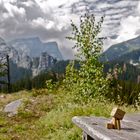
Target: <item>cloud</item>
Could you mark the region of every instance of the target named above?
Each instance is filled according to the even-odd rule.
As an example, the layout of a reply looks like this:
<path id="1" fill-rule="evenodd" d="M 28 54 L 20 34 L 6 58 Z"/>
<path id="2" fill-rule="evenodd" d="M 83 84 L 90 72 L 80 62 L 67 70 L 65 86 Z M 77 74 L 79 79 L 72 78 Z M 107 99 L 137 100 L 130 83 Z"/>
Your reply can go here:
<path id="1" fill-rule="evenodd" d="M 116 1 L 104 0 L 59 0 L 61 1 L 55 0 L 0 0 L 0 36 L 3 36 L 6 40 L 10 40 L 16 38 L 35 36 L 39 36 L 43 41 L 49 41 L 56 40 L 58 43 L 63 54 L 68 58 L 73 57 L 71 48 L 73 43 L 64 38 L 69 35 L 71 31 L 70 20 L 73 20 L 77 25 L 79 22 L 79 16 L 86 11 L 84 9 L 89 9 L 91 13 L 94 13 L 98 20 L 100 16 L 106 15 L 105 20 L 103 25 L 102 36 L 107 36 L 108 38 L 105 43 L 105 50 L 110 45 L 136 36 L 140 34 L 139 20 L 140 14 L 140 2 L 136 1 L 126 1 L 114 0 Z"/>
<path id="2" fill-rule="evenodd" d="M 130 15 L 126 17 L 121 19 L 120 22 L 119 30 L 118 32 L 118 36 L 116 40 L 114 40 L 114 43 L 116 43 L 131 39 L 131 38 L 135 38 L 136 36 L 140 35 L 140 2 L 137 3 L 137 8 L 136 6 L 133 14 L 134 15 Z"/>
<path id="3" fill-rule="evenodd" d="M 121 42 L 135 37 L 137 36 L 136 32 L 137 32 L 139 28 L 140 30 L 140 16 L 130 16 L 125 19 L 121 20 L 120 25 L 121 23 L 120 29 L 118 34 L 119 34 L 118 38 L 116 40 L 117 42 Z"/>
<path id="4" fill-rule="evenodd" d="M 140 16 L 140 1 L 137 8 L 137 12 L 139 13 Z"/>
<path id="5" fill-rule="evenodd" d="M 25 6 L 26 7 L 33 7 L 34 6 L 34 2 L 30 0 L 28 2 L 26 1 L 21 2 L 21 4 Z"/>
<path id="6" fill-rule="evenodd" d="M 21 7 L 18 8 L 18 7 L 9 3 L 5 3 L 4 6 L 7 11 L 7 14 L 8 12 L 10 16 L 13 17 L 18 16 L 16 15 L 25 16 L 25 9 Z"/>
<path id="7" fill-rule="evenodd" d="M 16 0 L 0 0 L 0 3 L 4 3 L 2 2 L 7 3 L 14 3 L 18 1 Z"/>
<path id="8" fill-rule="evenodd" d="M 42 26 L 44 28 L 48 30 L 52 28 L 54 28 L 55 23 L 52 21 L 39 17 L 36 19 L 32 20 L 31 24 L 34 28 Z"/>

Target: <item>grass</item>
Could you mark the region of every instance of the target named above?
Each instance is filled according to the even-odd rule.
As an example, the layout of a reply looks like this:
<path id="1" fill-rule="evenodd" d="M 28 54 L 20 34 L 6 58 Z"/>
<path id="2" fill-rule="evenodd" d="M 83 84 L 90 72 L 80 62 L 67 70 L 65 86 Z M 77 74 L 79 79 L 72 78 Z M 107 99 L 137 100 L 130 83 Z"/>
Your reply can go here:
<path id="1" fill-rule="evenodd" d="M 43 90 L 33 90 L 29 92 L 25 91 L 23 91 L 16 93 L 8 95 L 0 101 L 0 140 L 81 140 L 81 134 L 82 134 L 81 130 L 74 125 L 71 120 L 73 116 L 85 116 L 83 115 L 90 116 L 94 115 L 97 116 L 102 116 L 109 117 L 109 115 L 112 109 L 115 105 L 116 104 L 104 102 L 98 102 L 97 100 L 93 100 L 91 101 L 87 104 L 83 103 L 83 104 L 75 102 L 73 98 L 73 96 L 68 93 L 66 93 L 61 89 L 57 89 L 59 90 L 52 92 L 54 93 L 50 93 L 45 89 L 41 89 Z M 9 118 L 7 115 L 2 112 L 2 108 L 8 103 L 12 101 L 21 98 L 23 99 L 23 103 L 19 110 L 19 111 L 18 115 Z M 121 108 L 127 112 L 135 112 L 135 109 L 131 106 L 125 107 L 127 106 L 122 106 Z"/>

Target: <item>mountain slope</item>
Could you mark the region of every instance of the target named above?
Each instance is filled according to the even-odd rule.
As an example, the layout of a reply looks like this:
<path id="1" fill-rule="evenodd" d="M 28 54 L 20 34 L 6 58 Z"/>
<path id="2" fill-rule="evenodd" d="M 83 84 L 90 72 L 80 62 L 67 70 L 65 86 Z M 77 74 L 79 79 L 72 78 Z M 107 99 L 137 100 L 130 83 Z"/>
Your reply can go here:
<path id="1" fill-rule="evenodd" d="M 18 64 L 20 61 L 19 53 L 18 52 L 15 48 L 8 44 L 7 43 L 4 39 L 0 38 L 0 60 L 4 61 L 0 63 L 5 63 L 6 61 L 6 55 L 9 55 L 10 61 L 10 74 L 11 82 L 15 82 L 16 81 L 27 76 L 27 75 L 30 76 L 32 75 L 31 70 L 21 67 L 18 66 Z M 5 77 L 1 77 L 0 79 L 5 81 L 8 79 Z"/>
<path id="2" fill-rule="evenodd" d="M 54 57 L 59 60 L 60 60 L 64 59 L 62 57 L 61 51 L 60 53 L 58 46 L 56 42 L 45 42 L 47 43 L 41 42 L 41 40 L 37 37 L 32 37 L 30 38 L 26 38 L 16 39 L 9 42 L 9 44 L 15 48 L 19 53 L 20 51 L 20 55 L 23 56 L 27 55 L 33 58 L 34 57 L 38 57 L 40 56 L 42 52 L 47 52 L 48 54 L 49 55 Z"/>
<path id="3" fill-rule="evenodd" d="M 14 82 L 27 76 L 28 75 L 33 76 L 37 75 L 42 71 L 47 69 L 52 66 L 55 62 L 56 61 L 53 57 L 48 54 L 50 52 L 46 52 L 47 49 L 49 50 L 49 48 L 53 47 L 53 49 L 52 53 L 57 53 L 59 50 L 57 44 L 55 44 L 55 47 L 47 45 L 47 48 L 46 50 L 42 48 L 45 48 L 43 44 L 40 40 L 39 38 L 18 39 L 10 42 L 9 44 L 2 38 L 0 38 L 0 61 L 4 61 L 5 64 L 6 60 L 6 55 L 9 55 L 10 61 L 10 71 L 11 81 Z M 55 54 L 62 58 L 61 55 L 60 51 L 58 54 Z M 7 80 L 5 79 L 7 78 L 3 77 L 4 80 Z"/>
<path id="4" fill-rule="evenodd" d="M 15 39 L 11 41 L 8 42 L 8 43 L 3 40 L 5 39 L 0 38 L 0 54 L 5 56 L 8 55 L 9 55 L 10 60 L 16 65 L 16 68 L 22 68 L 27 69 L 32 71 L 32 73 L 34 76 L 40 73 L 41 71 L 46 70 L 53 65 L 56 61 L 63 60 L 63 58 L 61 52 L 59 51 L 58 44 L 55 42 L 48 42 L 44 43 L 37 37 L 30 37 L 32 38 L 27 38 Z"/>
<path id="5" fill-rule="evenodd" d="M 7 41 L 6 43 L 5 40 L 1 38 L 0 39 L 0 57 L 4 56 L 3 55 L 7 56 L 5 55 L 9 55 L 9 58 L 12 59 L 13 62 L 16 63 L 19 61 L 19 56 L 18 52 L 15 48 L 8 44 L 7 45 Z"/>
<path id="6" fill-rule="evenodd" d="M 127 54 L 128 53 L 130 53 L 139 49 L 140 49 L 140 36 L 139 36 L 135 38 L 121 43 L 113 45 L 106 51 L 103 53 L 102 58 L 103 61 L 112 61 L 119 58 L 120 57 Z"/>
<path id="7" fill-rule="evenodd" d="M 140 62 L 140 49 L 135 49 L 137 50 L 132 51 L 121 56 L 117 59 L 114 61 L 121 61 L 129 63 L 133 61 L 133 62 L 137 63 Z"/>
<path id="8" fill-rule="evenodd" d="M 42 46 L 43 48 L 42 43 L 38 37 L 33 37 L 35 38 L 26 38 L 26 39 L 24 38 L 20 39 L 16 39 L 9 42 L 9 44 L 15 48 L 20 54 L 22 56 L 23 56 L 27 55 L 33 57 L 37 57 L 41 54 L 42 48 Z"/>

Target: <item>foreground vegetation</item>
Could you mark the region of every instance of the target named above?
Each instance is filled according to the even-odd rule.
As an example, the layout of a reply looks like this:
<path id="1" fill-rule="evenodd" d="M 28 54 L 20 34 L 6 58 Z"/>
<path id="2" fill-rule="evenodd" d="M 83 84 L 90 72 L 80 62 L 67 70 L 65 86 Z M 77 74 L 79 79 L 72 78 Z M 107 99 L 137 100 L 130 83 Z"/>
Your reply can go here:
<path id="1" fill-rule="evenodd" d="M 56 91 L 54 90 L 53 92 L 49 93 L 47 89 L 37 90 L 33 90 L 29 92 L 25 91 L 23 91 L 16 93 L 8 95 L 0 101 L 0 139 L 3 140 L 39 140 L 81 140 L 81 130 L 74 125 L 71 120 L 73 116 L 85 115 L 92 116 L 92 115 L 109 117 L 110 112 L 115 105 L 114 103 L 108 103 L 110 102 L 103 100 L 105 101 L 100 102 L 96 99 L 91 100 L 87 103 L 79 103 L 75 101 L 74 97 L 60 88 Z M 19 108 L 19 112 L 16 116 L 12 117 L 7 117 L 7 115 L 2 113 L 2 108 L 8 103 L 12 101 L 17 99 L 21 99 L 22 98 L 23 99 L 23 103 L 21 107 Z M 125 105 L 120 107 L 127 112 L 135 112 L 140 110 L 136 110 L 133 106 L 127 106 L 127 107 Z"/>

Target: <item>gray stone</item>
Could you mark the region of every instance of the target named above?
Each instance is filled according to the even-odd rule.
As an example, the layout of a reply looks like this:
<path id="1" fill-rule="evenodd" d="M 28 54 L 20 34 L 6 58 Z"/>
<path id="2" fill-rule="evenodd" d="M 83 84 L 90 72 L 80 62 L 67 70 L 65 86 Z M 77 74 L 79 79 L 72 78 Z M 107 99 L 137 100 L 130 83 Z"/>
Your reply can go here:
<path id="1" fill-rule="evenodd" d="M 22 99 L 18 99 L 20 100 L 16 100 L 6 105 L 4 109 L 4 112 L 8 113 L 9 118 L 10 117 L 16 115 L 18 113 L 18 109 L 22 103 Z"/>
<path id="2" fill-rule="evenodd" d="M 1 99 L 6 98 L 6 96 L 5 95 L 1 95 L 0 98 Z"/>

